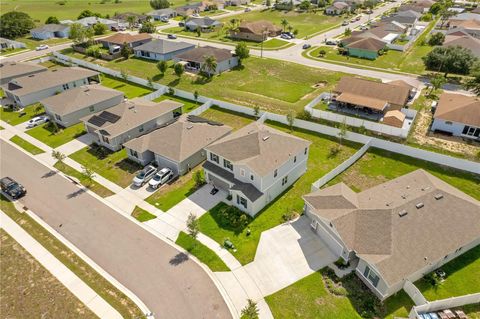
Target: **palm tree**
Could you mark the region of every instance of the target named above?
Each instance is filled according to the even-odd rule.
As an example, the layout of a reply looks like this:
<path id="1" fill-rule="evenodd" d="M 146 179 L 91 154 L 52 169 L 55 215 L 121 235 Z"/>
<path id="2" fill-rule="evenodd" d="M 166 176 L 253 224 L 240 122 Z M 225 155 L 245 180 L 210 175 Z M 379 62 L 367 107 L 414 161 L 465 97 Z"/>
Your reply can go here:
<path id="1" fill-rule="evenodd" d="M 129 26 L 129 29 L 133 29 L 133 25 L 135 24 L 136 18 L 136 17 L 132 15 L 127 17 L 127 21 Z"/>
<path id="2" fill-rule="evenodd" d="M 212 71 L 213 73 L 216 71 L 217 67 L 217 62 L 214 56 L 206 56 L 205 59 L 204 63 L 202 66 L 201 71 L 207 73 L 209 79 L 212 75 Z"/>
<path id="3" fill-rule="evenodd" d="M 282 19 L 281 22 L 282 27 L 283 25 L 283 31 L 285 32 L 286 27 L 289 25 L 288 21 L 286 19 Z"/>

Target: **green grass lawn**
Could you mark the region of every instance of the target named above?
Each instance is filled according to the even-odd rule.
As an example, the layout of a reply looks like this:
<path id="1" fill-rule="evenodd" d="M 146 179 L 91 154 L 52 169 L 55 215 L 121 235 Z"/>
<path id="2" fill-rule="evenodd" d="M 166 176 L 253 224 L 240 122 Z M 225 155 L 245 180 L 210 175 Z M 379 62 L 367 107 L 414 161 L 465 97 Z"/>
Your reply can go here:
<path id="1" fill-rule="evenodd" d="M 86 133 L 85 128 L 83 123 L 79 123 L 69 127 L 65 128 L 60 128 L 56 133 L 54 127 L 51 123 L 47 123 L 28 130 L 27 129 L 26 133 L 53 148 L 56 148 L 64 144 L 69 142 L 78 137 Z"/>
<path id="2" fill-rule="evenodd" d="M 299 319 L 304 318 L 328 319 L 332 318 L 339 319 L 348 319 L 363 318 L 361 313 L 366 307 L 367 300 L 375 300 L 376 306 L 374 310 L 370 311 L 365 318 L 369 318 L 373 315 L 378 317 L 392 319 L 395 317 L 407 317 L 413 303 L 403 291 L 385 301 L 382 306 L 364 284 L 353 274 L 339 280 L 332 281 L 341 293 L 334 294 L 325 284 L 327 278 L 326 273 L 326 269 L 322 269 L 271 295 L 265 298 L 275 318 Z"/>
<path id="3" fill-rule="evenodd" d="M 37 46 L 46 44 L 47 45 L 52 46 L 64 43 L 70 42 L 72 41 L 68 38 L 54 38 L 43 40 L 35 39 L 31 37 L 30 38 L 30 35 L 27 36 L 15 39 L 17 41 L 25 43 L 28 49 L 33 50 L 37 47 Z M 29 13 L 29 11 L 26 12 Z"/>
<path id="4" fill-rule="evenodd" d="M 25 107 L 21 112 L 11 110 L 6 108 L 0 107 L 0 120 L 4 121 L 13 126 L 20 124 L 27 121 L 36 116 L 43 113 L 44 111 L 40 104 L 36 103 Z M 38 105 L 42 108 L 37 109 Z M 27 113 L 23 116 L 22 113 Z"/>
<path id="5" fill-rule="evenodd" d="M 199 259 L 203 263 L 207 265 L 210 269 L 215 272 L 226 271 L 231 271 L 222 260 L 218 257 L 216 253 L 206 246 L 197 240 L 195 240 L 187 234 L 183 232 L 180 232 L 178 237 L 175 243 L 180 246 Z"/>
<path id="6" fill-rule="evenodd" d="M 22 148 L 28 152 L 34 155 L 40 154 L 46 152 L 41 149 L 27 141 L 20 137 L 16 135 L 11 138 L 10 137 L 10 141 L 14 143 Z"/>
<path id="7" fill-rule="evenodd" d="M 224 238 L 229 238 L 237 248 L 237 252 L 233 253 L 236 258 L 243 264 L 253 261 L 260 236 L 262 232 L 278 225 L 284 222 L 282 215 L 294 212 L 299 214 L 302 213 L 304 203 L 301 196 L 310 192 L 312 183 L 338 165 L 352 155 L 360 146 L 356 144 L 346 143 L 340 147 L 341 149 L 340 153 L 332 157 L 329 150 L 334 146 L 339 146 L 335 139 L 308 131 L 298 129 L 292 133 L 299 137 L 304 138 L 312 142 L 310 149 L 309 159 L 307 165 L 307 172 L 282 194 L 263 209 L 248 225 L 251 231 L 250 237 L 246 235 L 246 231 L 247 227 L 233 228 L 226 225 L 220 225 L 218 216 L 222 208 L 221 204 L 202 216 L 200 219 L 200 231 L 223 245 Z M 270 125 L 280 130 L 289 131 L 285 126 L 278 124 L 270 123 Z"/>
<path id="8" fill-rule="evenodd" d="M 16 49 L 7 49 L 0 51 L 0 56 L 10 56 L 18 54 L 24 51 L 28 50 L 28 48 L 18 48 Z"/>
<path id="9" fill-rule="evenodd" d="M 94 181 L 90 181 L 78 171 L 66 164 L 62 162 L 58 162 L 53 166 L 57 169 L 67 175 L 75 178 L 84 186 L 98 195 L 105 198 L 106 197 L 114 195 L 114 193 L 102 185 Z"/>
<path id="10" fill-rule="evenodd" d="M 143 222 L 154 219 L 158 216 L 156 216 L 141 208 L 137 206 L 136 205 L 134 209 L 131 214 L 131 215 L 138 220 L 138 221 Z"/>
<path id="11" fill-rule="evenodd" d="M 200 116 L 209 120 L 218 122 L 230 126 L 234 130 L 239 129 L 249 124 L 255 120 L 255 118 L 246 115 L 241 113 L 220 108 L 220 107 L 213 105 L 207 110 L 200 115 Z"/>
<path id="12" fill-rule="evenodd" d="M 165 100 L 172 100 L 181 103 L 185 104 L 184 105 L 182 109 L 183 113 L 187 113 L 192 111 L 202 105 L 202 103 L 193 101 L 191 100 L 167 94 L 163 94 L 162 96 L 158 98 L 153 100 L 155 102 L 159 102 Z"/>
<path id="13" fill-rule="evenodd" d="M 445 281 L 436 287 L 431 285 L 428 281 L 421 279 L 414 283 L 426 298 L 427 300 L 431 301 L 480 292 L 480 246 L 476 246 L 476 247 L 458 257 L 439 268 L 447 274 Z"/>
<path id="14" fill-rule="evenodd" d="M 124 188 L 130 185 L 135 175 L 142 167 L 127 158 L 127 154 L 125 149 L 116 152 L 112 152 L 104 148 L 97 147 L 91 146 L 93 147 L 86 147 L 68 156 L 82 165 L 91 169 L 96 173 Z M 99 151 L 101 149 L 104 151 Z"/>
<path id="15" fill-rule="evenodd" d="M 132 82 L 126 82 L 120 79 L 112 77 L 108 75 L 102 74 L 101 77 L 101 84 L 107 87 L 118 90 L 124 93 L 127 98 L 130 99 L 150 94 L 153 90 L 149 88 L 141 86 Z"/>
<path id="16" fill-rule="evenodd" d="M 192 194 L 197 190 L 193 179 L 193 175 L 196 171 L 200 171 L 203 177 L 203 170 L 200 164 L 191 171 L 185 175 L 181 176 L 173 182 L 164 186 L 146 199 L 147 202 L 165 212 Z"/>
<path id="17" fill-rule="evenodd" d="M 348 169 L 327 184 L 332 185 L 342 181 L 352 188 L 353 190 L 358 192 L 372 187 L 421 168 L 441 179 L 480 201 L 480 175 L 476 175 L 461 171 L 440 166 L 432 163 L 395 153 L 373 148 L 371 148 L 365 155 Z"/>

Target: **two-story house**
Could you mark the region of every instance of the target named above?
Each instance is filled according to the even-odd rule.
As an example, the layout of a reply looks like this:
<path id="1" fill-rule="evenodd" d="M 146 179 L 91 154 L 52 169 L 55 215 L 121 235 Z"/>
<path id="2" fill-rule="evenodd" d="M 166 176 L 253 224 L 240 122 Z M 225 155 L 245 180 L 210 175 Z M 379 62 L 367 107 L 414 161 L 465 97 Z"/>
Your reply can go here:
<path id="1" fill-rule="evenodd" d="M 260 123 L 254 122 L 206 147 L 207 159 L 203 166 L 207 182 L 228 192 L 232 197 L 232 204 L 252 216 L 256 215 L 259 211 L 289 187 L 302 175 L 306 172 L 310 142 L 272 128 Z"/>

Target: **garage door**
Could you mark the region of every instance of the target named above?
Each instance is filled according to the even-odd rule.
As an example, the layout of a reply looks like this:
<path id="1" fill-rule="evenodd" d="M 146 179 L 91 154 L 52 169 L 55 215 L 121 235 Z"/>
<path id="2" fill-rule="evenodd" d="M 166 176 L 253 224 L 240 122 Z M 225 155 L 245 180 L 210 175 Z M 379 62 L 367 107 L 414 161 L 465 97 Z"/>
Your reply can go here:
<path id="1" fill-rule="evenodd" d="M 213 175 L 209 173 L 208 174 L 208 180 L 212 183 L 218 188 L 228 192 L 230 188 L 228 183 L 227 183 Z"/>
<path id="2" fill-rule="evenodd" d="M 340 257 L 342 255 L 343 249 L 342 245 L 339 244 L 324 228 L 321 224 L 316 221 L 312 221 L 313 224 L 318 235 L 326 245 L 336 256 L 336 257 Z"/>

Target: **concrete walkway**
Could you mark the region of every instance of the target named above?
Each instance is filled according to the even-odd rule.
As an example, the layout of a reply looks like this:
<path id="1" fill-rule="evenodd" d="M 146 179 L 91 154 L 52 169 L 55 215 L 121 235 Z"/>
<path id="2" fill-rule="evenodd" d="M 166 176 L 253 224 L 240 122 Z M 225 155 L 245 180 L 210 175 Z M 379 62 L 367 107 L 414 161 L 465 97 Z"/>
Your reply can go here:
<path id="1" fill-rule="evenodd" d="M 0 210 L 0 221 L 1 227 L 35 258 L 41 264 L 82 302 L 100 318 L 116 318 L 121 319 L 122 317 L 117 311 L 62 263 L 17 224 L 4 213 Z"/>

